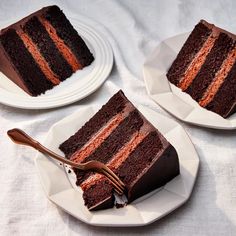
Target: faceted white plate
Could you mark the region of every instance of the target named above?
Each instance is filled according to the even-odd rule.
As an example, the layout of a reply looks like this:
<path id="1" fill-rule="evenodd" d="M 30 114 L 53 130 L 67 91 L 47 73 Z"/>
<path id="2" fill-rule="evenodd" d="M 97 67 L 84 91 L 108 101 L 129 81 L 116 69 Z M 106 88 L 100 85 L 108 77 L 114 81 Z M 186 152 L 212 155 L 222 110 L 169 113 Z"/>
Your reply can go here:
<path id="1" fill-rule="evenodd" d="M 95 59 L 91 65 L 83 69 L 76 72 L 72 76 L 44 94 L 36 97 L 32 97 L 26 93 L 5 76 L 4 74 L 0 72 L 0 103 L 18 108 L 33 109 L 39 109 L 52 108 L 66 105 L 79 100 L 89 95 L 101 86 L 108 76 L 109 75 L 113 65 L 113 53 L 110 45 L 101 34 L 90 26 L 81 22 L 80 20 L 69 18 L 75 28 L 84 40 L 93 54 Z"/>
<path id="2" fill-rule="evenodd" d="M 167 72 L 187 38 L 189 34 L 190 33 L 183 34 L 167 39 L 160 43 L 150 56 L 149 56 L 144 64 L 143 69 L 143 73 L 147 91 L 151 98 L 163 108 L 170 113 L 176 117 L 181 120 L 195 125 L 218 129 L 236 129 L 236 114 L 233 115 L 226 119 L 213 112 L 207 110 L 203 108 L 194 100 L 188 94 L 183 92 L 178 88 L 174 85 L 169 82 L 166 76 Z"/>
<path id="3" fill-rule="evenodd" d="M 194 147 L 184 129 L 176 122 L 154 111 L 142 106 L 137 107 L 145 116 L 167 139 L 176 149 L 179 157 L 181 174 L 167 184 L 163 187 L 152 192 L 138 199 L 126 207 L 118 209 L 114 208 L 106 210 L 102 210 L 94 212 L 90 212 L 84 205 L 80 189 L 70 182 L 65 167 L 54 161 L 42 154 L 38 153 L 35 163 L 45 192 L 49 199 L 67 212 L 83 222 L 93 225 L 102 226 L 140 226 L 148 224 L 159 219 L 182 205 L 190 197 L 197 175 L 199 164 L 199 159 Z M 47 135 L 44 145 L 58 153 L 62 154 L 58 148 L 59 145 L 73 134 L 90 118 L 94 115 L 98 108 L 92 107 L 88 107 L 79 110 L 79 111 L 65 118 L 52 126 Z"/>

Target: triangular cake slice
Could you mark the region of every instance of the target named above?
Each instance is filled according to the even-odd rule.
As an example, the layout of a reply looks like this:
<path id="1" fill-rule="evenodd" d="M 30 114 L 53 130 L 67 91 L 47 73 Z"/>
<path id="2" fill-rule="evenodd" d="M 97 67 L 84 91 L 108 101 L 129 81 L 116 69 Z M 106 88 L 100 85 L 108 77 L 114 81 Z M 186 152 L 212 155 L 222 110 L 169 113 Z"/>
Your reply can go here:
<path id="1" fill-rule="evenodd" d="M 73 27 L 62 11 L 56 6 L 44 7 L 44 8 L 1 30 L 0 35 L 0 71 L 3 73 L 17 85 L 30 95 L 35 96 L 39 95 L 59 84 L 62 81 L 68 78 L 75 72 L 91 64 L 94 58 L 84 41 Z"/>
<path id="2" fill-rule="evenodd" d="M 66 141 L 60 145 L 60 149 L 65 153 L 66 157 L 75 162 L 80 163 L 86 162 L 90 160 L 97 160 L 103 162 L 115 172 L 126 185 L 128 202 L 131 202 L 137 198 L 155 189 L 164 185 L 179 174 L 179 163 L 177 154 L 175 149 L 164 137 L 134 106 L 125 96 L 122 91 L 119 91 L 77 132 Z M 82 188 L 84 201 L 89 210 L 95 210 L 109 208 L 114 206 L 113 188 L 109 181 L 103 176 L 99 174 L 87 173 L 75 170 L 77 178 L 77 184 Z"/>
<path id="3" fill-rule="evenodd" d="M 203 107 L 220 115 L 225 118 L 234 113 L 236 109 L 236 35 L 233 34 L 203 20 L 201 20 L 195 27 L 188 38 L 168 71 L 167 76 L 168 80 L 187 93 Z"/>

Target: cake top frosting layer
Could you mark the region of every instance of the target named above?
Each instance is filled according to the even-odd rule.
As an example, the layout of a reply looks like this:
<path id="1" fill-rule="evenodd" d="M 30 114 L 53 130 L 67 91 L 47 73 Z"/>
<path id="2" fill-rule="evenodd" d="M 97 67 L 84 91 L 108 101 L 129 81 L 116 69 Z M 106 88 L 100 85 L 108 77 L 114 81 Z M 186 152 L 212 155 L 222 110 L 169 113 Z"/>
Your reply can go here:
<path id="1" fill-rule="evenodd" d="M 28 20 L 35 16 L 40 16 L 45 15 L 46 12 L 51 8 L 59 8 L 58 6 L 54 5 L 50 6 L 44 7 L 43 8 L 35 12 L 34 12 L 27 16 L 8 26 L 2 29 L 1 28 L 0 34 L 2 34 L 8 30 L 9 29 L 14 29 L 20 31 L 22 30 L 22 28 Z"/>
<path id="2" fill-rule="evenodd" d="M 201 21 L 200 19 L 200 23 L 204 24 L 206 26 L 210 29 L 214 31 L 215 32 L 219 33 L 223 33 L 227 34 L 227 35 L 235 40 L 236 40 L 236 34 L 233 33 L 228 31 L 213 24 L 208 22 L 207 21 L 202 19 Z"/>

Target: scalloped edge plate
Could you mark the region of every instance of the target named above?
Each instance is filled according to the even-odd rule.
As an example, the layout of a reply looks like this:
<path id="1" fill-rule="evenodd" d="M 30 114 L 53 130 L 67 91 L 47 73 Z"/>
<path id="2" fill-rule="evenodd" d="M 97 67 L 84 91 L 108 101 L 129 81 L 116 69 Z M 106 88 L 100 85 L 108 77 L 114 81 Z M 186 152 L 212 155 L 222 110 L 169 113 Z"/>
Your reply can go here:
<path id="1" fill-rule="evenodd" d="M 182 127 L 176 122 L 150 109 L 143 106 L 137 106 L 142 113 L 167 139 L 176 149 L 180 160 L 180 170 L 181 174 L 168 183 L 163 187 L 156 190 L 138 199 L 129 205 L 119 209 L 115 208 L 91 212 L 84 206 L 84 202 L 82 198 L 82 193 L 79 188 L 72 185 L 68 176 L 66 170 L 63 166 L 42 154 L 38 152 L 35 162 L 41 181 L 44 190 L 49 199 L 64 210 L 78 219 L 90 225 L 103 226 L 120 226 L 124 227 L 129 226 L 141 226 L 149 224 L 161 218 L 179 207 L 187 201 L 192 191 L 198 171 L 199 163 L 199 159 L 194 147 L 190 139 Z M 47 135 L 44 145 L 58 153 L 62 154 L 58 148 L 59 145 L 73 134 L 90 118 L 94 115 L 98 108 L 92 106 L 81 109 L 77 112 L 65 118 L 52 126 Z"/>
<path id="2" fill-rule="evenodd" d="M 185 122 L 196 125 L 204 127 L 219 129 L 236 129 L 236 114 L 231 115 L 229 118 L 225 119 L 217 114 L 208 110 L 203 108 L 186 93 L 182 92 L 179 88 L 169 82 L 166 76 L 167 71 L 170 66 L 176 57 L 182 46 L 188 37 L 189 33 L 178 35 L 167 39 L 161 42 L 153 52 L 146 60 L 143 67 L 143 74 L 146 87 L 148 93 L 151 98 L 164 109 L 171 114 L 177 118 Z"/>

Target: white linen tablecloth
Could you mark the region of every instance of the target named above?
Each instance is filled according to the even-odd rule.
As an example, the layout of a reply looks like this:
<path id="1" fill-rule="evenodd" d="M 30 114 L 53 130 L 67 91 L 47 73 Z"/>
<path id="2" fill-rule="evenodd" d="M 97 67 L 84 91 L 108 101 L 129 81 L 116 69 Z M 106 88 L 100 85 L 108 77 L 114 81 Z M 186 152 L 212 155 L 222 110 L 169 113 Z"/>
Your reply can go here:
<path id="1" fill-rule="evenodd" d="M 83 100 L 65 107 L 47 110 L 26 110 L 13 108 L 0 104 L 0 225 L 0 235 L 31 235 L 124 235 L 187 235 L 236 235 L 236 131 L 222 131 L 209 129 L 183 124 L 191 138 L 196 148 L 200 158 L 200 166 L 199 175 L 190 200 L 182 207 L 164 218 L 145 227 L 127 228 L 95 227 L 83 223 L 64 212 L 47 199 L 41 187 L 36 171 L 33 158 L 37 152 L 29 148 L 15 145 L 6 137 L 7 130 L 14 127 L 20 127 L 37 139 L 42 141 L 50 127 L 56 122 L 84 106 L 95 104 L 101 105 L 121 87 L 131 100 L 148 106 L 168 116 L 160 107 L 148 98 L 145 88 L 142 73 L 142 66 L 146 57 L 151 53 L 161 40 L 185 32 L 191 31 L 194 25 L 203 18 L 236 34 L 236 1 L 228 0 L 206 1 L 202 0 L 154 1 L 120 1 L 110 0 L 90 1 L 86 0 L 76 1 L 52 1 L 0 0 L 0 22 L 2 27 L 7 20 L 13 22 L 44 6 L 55 4 L 60 6 L 68 16 L 85 15 L 98 23 L 94 25 L 110 42 L 114 52 L 115 62 L 112 72 L 104 85 L 93 94 Z"/>

